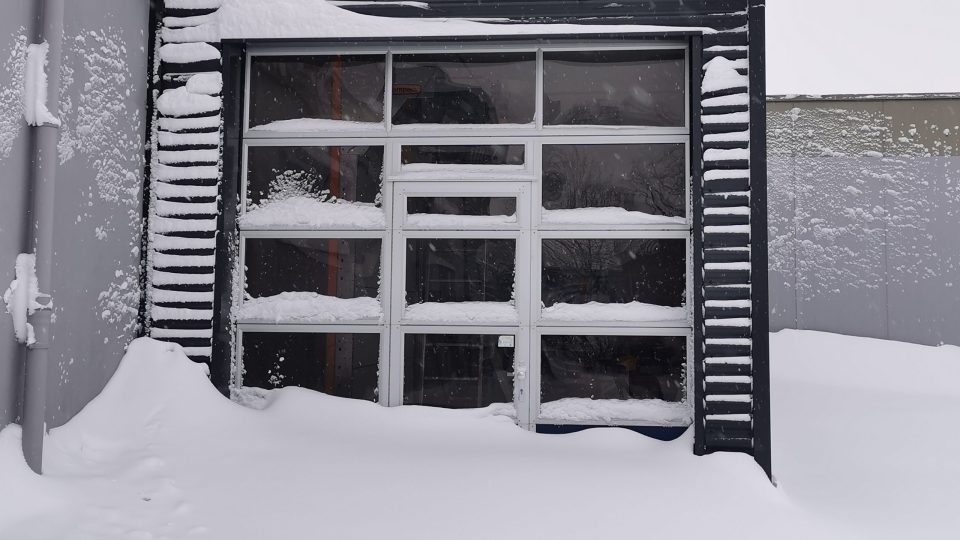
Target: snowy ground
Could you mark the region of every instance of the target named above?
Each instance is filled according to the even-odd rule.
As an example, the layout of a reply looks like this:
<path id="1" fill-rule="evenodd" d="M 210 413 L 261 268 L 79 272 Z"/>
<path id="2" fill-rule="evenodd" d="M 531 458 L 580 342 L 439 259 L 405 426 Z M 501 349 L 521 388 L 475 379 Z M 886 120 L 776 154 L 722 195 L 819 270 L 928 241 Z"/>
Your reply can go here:
<path id="1" fill-rule="evenodd" d="M 52 432 L 47 442 L 47 476 L 33 476 L 22 460 L 16 426 L 0 432 L 0 537 L 4 540 L 53 539 L 377 539 L 606 538 L 819 539 L 948 538 L 960 531 L 960 434 L 960 348 L 936 348 L 810 332 L 785 331 L 773 336 L 774 460 L 779 488 L 773 488 L 748 456 L 732 454 L 693 457 L 689 435 L 665 444 L 624 430 L 603 429 L 562 436 L 525 433 L 500 416 L 412 407 L 390 409 L 296 389 L 277 391 L 263 411 L 245 408 L 225 400 L 208 385 L 201 367 L 188 362 L 173 346 L 138 340 L 103 394 L 69 424 Z"/>

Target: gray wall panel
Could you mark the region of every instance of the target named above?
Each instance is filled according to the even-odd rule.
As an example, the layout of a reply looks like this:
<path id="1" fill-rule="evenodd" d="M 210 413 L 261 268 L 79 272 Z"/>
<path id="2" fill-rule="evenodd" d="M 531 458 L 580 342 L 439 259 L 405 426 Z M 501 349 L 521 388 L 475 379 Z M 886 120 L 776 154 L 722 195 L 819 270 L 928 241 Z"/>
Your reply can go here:
<path id="1" fill-rule="evenodd" d="M 114 371 L 127 343 L 135 336 L 139 298 L 141 200 L 148 73 L 146 51 L 147 43 L 148 3 L 125 0 L 88 0 L 67 3 L 65 18 L 64 84 L 60 115 L 64 123 L 59 146 L 61 161 L 56 205 L 58 238 L 53 293 L 57 304 L 48 393 L 48 424 L 56 427 L 69 419 L 100 391 Z"/>
<path id="2" fill-rule="evenodd" d="M 149 2 L 123 0 L 79 0 L 66 3 L 61 99 L 57 113 L 63 123 L 59 146 L 60 162 L 57 180 L 53 284 L 55 312 L 47 397 L 48 426 L 55 427 L 69 419 L 100 391 L 116 367 L 125 346 L 135 335 L 139 302 L 140 239 L 144 125 L 148 75 L 146 52 Z M 4 193 L 0 200 L 0 291 L 12 280 L 14 257 L 24 249 L 29 161 L 27 128 L 21 122 L 22 51 L 30 35 L 28 28 L 34 0 L 5 0 L 0 25 L 0 84 L 0 168 L 3 172 Z M 15 420 L 19 391 L 22 348 L 13 342 L 10 316 L 2 312 L 0 316 L 0 426 Z"/>
<path id="3" fill-rule="evenodd" d="M 945 343 L 960 344 L 960 234 L 960 125 L 960 99 L 838 100 L 776 101 L 769 106 L 771 263 L 770 268 L 771 329 L 803 328 L 931 344 Z"/>

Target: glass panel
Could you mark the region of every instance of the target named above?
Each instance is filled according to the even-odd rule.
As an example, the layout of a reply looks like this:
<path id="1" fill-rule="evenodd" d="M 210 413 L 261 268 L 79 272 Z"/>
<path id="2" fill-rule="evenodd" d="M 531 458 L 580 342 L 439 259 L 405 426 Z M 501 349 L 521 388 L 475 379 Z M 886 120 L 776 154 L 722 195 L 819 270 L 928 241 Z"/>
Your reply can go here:
<path id="1" fill-rule="evenodd" d="M 506 302 L 513 298 L 516 243 L 511 239 L 407 239 L 406 279 L 406 300 L 408 305 L 424 302 L 465 302 L 469 301 Z"/>
<path id="2" fill-rule="evenodd" d="M 525 161 L 525 145 L 452 145 L 408 146 L 401 147 L 401 159 L 403 165 L 418 164 L 435 164 L 446 165 L 450 164 L 483 165 L 523 165 Z"/>
<path id="3" fill-rule="evenodd" d="M 674 402 L 681 401 L 684 396 L 684 385 L 686 338 L 673 336 L 580 336 L 546 335 L 541 337 L 541 402 L 547 402 L 565 398 L 615 399 L 658 399 Z"/>
<path id="4" fill-rule="evenodd" d="M 267 202 L 295 197 L 308 197 L 320 200 L 326 200 L 332 198 L 379 205 L 383 164 L 383 146 L 290 147 L 284 146 L 250 146 L 248 150 L 247 199 L 248 209 Z"/>
<path id="5" fill-rule="evenodd" d="M 685 149 L 683 144 L 594 144 L 588 145 L 543 145 L 543 184 L 542 206 L 547 210 L 613 207 L 659 216 L 684 217 L 686 212 L 685 175 Z"/>
<path id="6" fill-rule="evenodd" d="M 385 79 L 385 57 L 380 55 L 305 56 L 255 56 L 251 57 L 249 120 L 251 128 L 283 120 L 306 119 L 343 120 L 357 122 L 382 122 Z"/>
<path id="7" fill-rule="evenodd" d="M 645 51 L 612 51 L 544 52 L 544 125 L 608 125 L 685 126 L 685 66 L 683 50 L 649 50 Z"/>
<path id="8" fill-rule="evenodd" d="M 483 53 L 398 55 L 394 56 L 393 93 L 393 124 L 524 124 L 533 122 L 535 110 L 535 52 L 515 53 Z"/>
<path id="9" fill-rule="evenodd" d="M 253 239 L 247 238 L 245 246 L 245 277 L 246 293 L 253 298 L 270 296 L 289 291 L 310 292 L 343 298 L 366 297 L 378 298 L 381 258 L 381 239 Z"/>
<path id="10" fill-rule="evenodd" d="M 543 239 L 542 244 L 542 302 L 546 307 L 558 303 L 582 304 L 593 301 L 605 303 L 626 303 L 634 301 L 665 306 L 682 306 L 685 300 L 686 245 L 682 239 Z"/>
<path id="11" fill-rule="evenodd" d="M 375 401 L 377 397 L 380 335 L 375 333 L 363 334 L 321 333 L 258 333 L 244 332 L 242 337 L 243 353 L 243 386 L 269 389 L 290 386 L 297 386 L 337 396 Z"/>
<path id="12" fill-rule="evenodd" d="M 501 340 L 496 335 L 408 334 L 404 338 L 404 394 L 403 403 L 407 405 L 423 405 L 454 408 L 472 408 L 513 401 L 513 381 L 514 347 L 500 347 Z"/>
<path id="13" fill-rule="evenodd" d="M 516 198 L 512 197 L 408 197 L 407 202 L 407 214 L 433 214 L 479 216 L 510 216 L 516 214 Z"/>

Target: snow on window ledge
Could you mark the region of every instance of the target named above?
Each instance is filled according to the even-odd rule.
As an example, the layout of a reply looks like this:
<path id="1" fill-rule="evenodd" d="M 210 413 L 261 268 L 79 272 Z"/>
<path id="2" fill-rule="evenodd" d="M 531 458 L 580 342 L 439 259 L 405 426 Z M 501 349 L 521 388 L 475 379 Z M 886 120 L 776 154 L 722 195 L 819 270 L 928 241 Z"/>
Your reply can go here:
<path id="1" fill-rule="evenodd" d="M 238 309 L 236 315 L 237 321 L 241 323 L 312 324 L 351 321 L 380 321 L 382 317 L 382 309 L 379 300 L 367 297 L 345 299 L 327 296 L 311 292 L 284 292 L 277 295 L 245 300 Z"/>
<path id="2" fill-rule="evenodd" d="M 336 131 L 385 131 L 385 124 L 381 122 L 366 122 L 313 118 L 301 118 L 275 121 L 268 123 L 250 127 L 248 131 L 277 132 L 313 132 Z"/>
<path id="3" fill-rule="evenodd" d="M 615 424 L 619 421 L 632 423 L 641 422 L 651 425 L 689 425 L 692 421 L 692 411 L 689 405 L 683 402 L 669 402 L 657 399 L 630 399 L 626 400 L 577 398 L 566 398 L 541 404 L 538 423 L 580 423 Z"/>
<path id="4" fill-rule="evenodd" d="M 515 306 L 509 302 L 426 302 L 407 306 L 403 317 L 405 322 L 444 324 L 468 323 L 473 324 L 519 324 L 519 317 Z"/>
<path id="5" fill-rule="evenodd" d="M 385 229 L 386 221 L 384 210 L 369 203 L 350 202 L 339 200 L 331 202 L 305 196 L 296 196 L 287 198 L 267 201 L 255 208 L 248 210 L 237 219 L 241 229 L 278 230 L 340 229 Z"/>
<path id="6" fill-rule="evenodd" d="M 598 321 L 613 322 L 684 322 L 687 318 L 687 310 L 683 307 L 673 307 L 644 303 L 635 301 L 627 303 L 602 303 L 593 301 L 583 304 L 558 303 L 542 309 L 541 319 L 547 321 L 592 322 Z"/>

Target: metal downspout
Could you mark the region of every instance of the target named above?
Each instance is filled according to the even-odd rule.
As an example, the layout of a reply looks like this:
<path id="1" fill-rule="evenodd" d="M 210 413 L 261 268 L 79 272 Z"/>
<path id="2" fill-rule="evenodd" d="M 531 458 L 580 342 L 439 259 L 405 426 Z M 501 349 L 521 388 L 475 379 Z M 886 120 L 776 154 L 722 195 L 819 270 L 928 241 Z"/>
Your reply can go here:
<path id="1" fill-rule="evenodd" d="M 40 291 L 48 293 L 52 291 L 51 277 L 53 252 L 55 183 L 58 164 L 58 151 L 59 127 L 54 125 L 32 126 L 30 139 L 32 160 L 30 175 L 30 228 L 28 234 L 28 251 L 36 255 L 36 274 Z M 42 472 L 43 442 L 46 430 L 46 398 L 49 349 L 52 337 L 52 309 L 40 309 L 28 318 L 33 327 L 36 341 L 26 351 L 22 421 L 23 432 L 22 445 L 24 456 L 31 469 L 38 473 Z M 48 42 L 47 67 L 47 106 L 55 115 L 59 101 L 64 11 L 64 0 L 43 0 L 38 3 L 38 24 L 34 33 L 34 43 Z"/>

